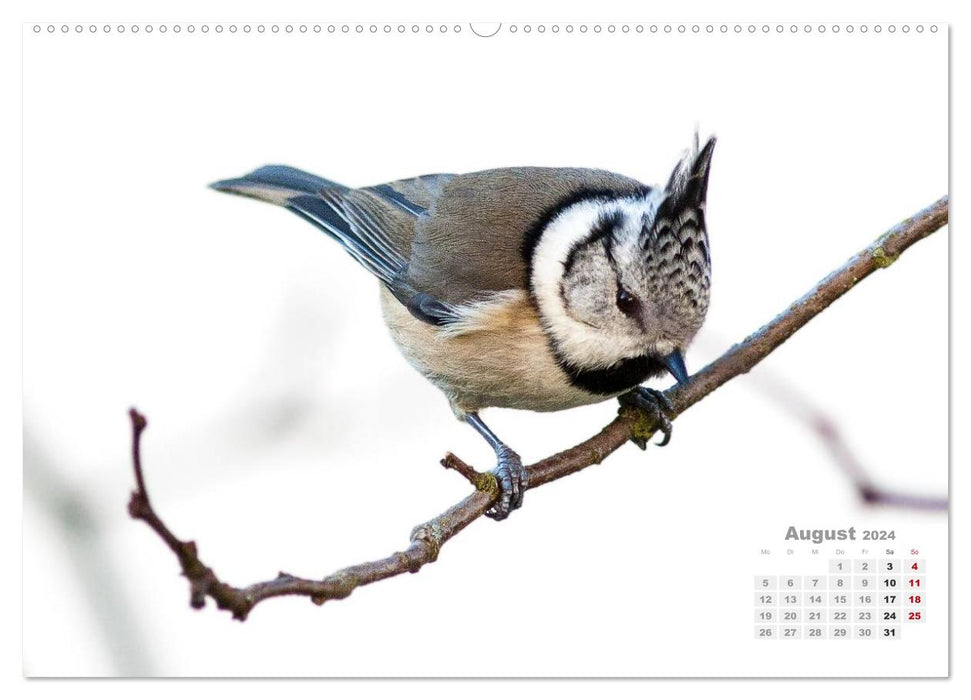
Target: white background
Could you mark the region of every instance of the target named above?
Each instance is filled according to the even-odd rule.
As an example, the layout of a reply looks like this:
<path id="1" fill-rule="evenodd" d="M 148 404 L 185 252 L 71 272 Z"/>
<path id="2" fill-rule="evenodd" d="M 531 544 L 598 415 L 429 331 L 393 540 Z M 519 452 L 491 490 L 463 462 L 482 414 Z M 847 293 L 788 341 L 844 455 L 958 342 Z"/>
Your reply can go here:
<path id="1" fill-rule="evenodd" d="M 466 170 L 513 163 L 597 165 L 653 182 L 664 178 L 696 122 L 720 136 L 708 207 L 717 284 L 709 324 L 688 364 L 695 369 L 762 322 L 888 225 L 935 199 L 946 189 L 946 46 L 927 37 L 671 38 L 542 38 L 535 36 L 474 41 L 467 36 L 415 40 L 280 38 L 229 38 L 55 37 L 25 43 L 25 136 L 24 343 L 26 484 L 31 485 L 31 439 L 59 482 L 91 505 L 100 540 L 95 545 L 130 600 L 154 672 L 202 674 L 754 674 L 785 671 L 749 643 L 749 552 L 779 539 L 788 521 L 894 523 L 911 532 L 941 534 L 944 519 L 862 511 L 809 434 L 742 383 L 728 386 L 678 421 L 671 449 L 643 454 L 628 447 L 600 468 L 529 495 L 528 506 L 503 526 L 478 522 L 419 576 L 378 585 L 318 611 L 302 600 L 265 604 L 241 627 L 217 612 L 191 613 L 171 558 L 142 526 L 126 521 L 125 406 L 134 401 L 149 415 L 148 474 L 158 506 L 178 532 L 199 539 L 209 562 L 235 583 L 273 574 L 277 567 L 309 575 L 402 547 L 409 527 L 462 496 L 466 487 L 434 466 L 444 448 L 484 464 L 490 455 L 395 353 L 376 318 L 374 285 L 329 243 L 285 212 L 217 196 L 202 185 L 267 161 L 289 162 L 356 185 L 432 170 Z M 843 300 L 751 375 L 781 375 L 839 419 L 860 455 L 888 484 L 936 494 L 946 486 L 946 238 L 937 235 Z M 66 563 L 71 546 L 29 491 L 25 509 L 25 667 L 31 673 L 111 673 L 111 654 Z M 537 458 L 599 427 L 614 410 L 603 406 L 550 417 L 496 412 L 493 426 L 528 458 Z M 481 669 L 508 632 L 478 604 L 506 588 L 529 601 L 511 638 L 526 654 L 508 654 L 509 666 Z M 387 52 L 435 69 L 447 101 L 389 73 Z M 452 645 L 441 639 L 473 626 L 482 630 Z M 533 74 L 525 61 L 538 50 L 547 58 Z M 735 626 L 722 611 L 738 609 L 746 624 Z M 920 386 L 919 409 L 912 408 L 906 389 Z M 616 66 L 645 65 L 636 80 Z M 409 61 L 394 60 L 406 79 Z M 676 54 L 678 72 L 663 68 Z"/>

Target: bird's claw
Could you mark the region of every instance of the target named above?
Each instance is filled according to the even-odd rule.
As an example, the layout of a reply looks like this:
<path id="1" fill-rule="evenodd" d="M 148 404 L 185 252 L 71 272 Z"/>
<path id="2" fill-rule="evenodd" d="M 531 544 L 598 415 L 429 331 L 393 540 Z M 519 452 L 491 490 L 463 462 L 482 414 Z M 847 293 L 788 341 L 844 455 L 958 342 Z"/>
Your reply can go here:
<path id="1" fill-rule="evenodd" d="M 637 387 L 629 392 L 618 397 L 622 405 L 635 407 L 645 412 L 650 416 L 657 427 L 657 431 L 663 433 L 663 438 L 657 446 L 665 446 L 670 442 L 672 427 L 671 417 L 675 412 L 674 406 L 663 392 L 647 387 Z M 630 440 L 641 449 L 645 451 L 647 444 L 646 439 L 634 436 Z"/>
<path id="2" fill-rule="evenodd" d="M 518 454 L 504 445 L 497 453 L 497 466 L 493 472 L 495 476 L 500 489 L 500 496 L 495 505 L 486 512 L 487 517 L 497 520 L 502 520 L 508 517 L 511 512 L 521 507 L 524 494 L 528 486 L 528 474 Z"/>

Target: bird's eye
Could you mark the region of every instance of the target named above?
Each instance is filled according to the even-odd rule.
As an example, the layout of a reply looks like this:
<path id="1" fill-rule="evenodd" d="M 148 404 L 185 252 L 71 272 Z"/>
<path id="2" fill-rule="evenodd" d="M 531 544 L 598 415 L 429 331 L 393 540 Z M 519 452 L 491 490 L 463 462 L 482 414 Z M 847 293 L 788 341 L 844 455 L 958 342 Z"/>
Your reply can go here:
<path id="1" fill-rule="evenodd" d="M 626 315 L 631 316 L 636 314 L 640 305 L 639 300 L 633 295 L 622 287 L 617 291 L 616 303 L 619 310 Z"/>

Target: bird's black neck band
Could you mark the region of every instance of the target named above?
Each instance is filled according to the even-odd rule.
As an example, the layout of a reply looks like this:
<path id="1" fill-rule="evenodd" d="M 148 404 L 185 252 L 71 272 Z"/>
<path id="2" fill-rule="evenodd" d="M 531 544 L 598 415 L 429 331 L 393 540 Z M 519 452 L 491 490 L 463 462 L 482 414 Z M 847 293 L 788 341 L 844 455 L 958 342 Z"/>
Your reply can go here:
<path id="1" fill-rule="evenodd" d="M 659 375 L 666 371 L 663 363 L 660 359 L 650 355 L 646 355 L 624 359 L 609 368 L 601 369 L 583 369 L 568 361 L 556 347 L 554 340 L 550 339 L 553 354 L 558 364 L 572 385 L 591 393 L 606 396 L 616 395 L 639 385 L 648 379 Z"/>

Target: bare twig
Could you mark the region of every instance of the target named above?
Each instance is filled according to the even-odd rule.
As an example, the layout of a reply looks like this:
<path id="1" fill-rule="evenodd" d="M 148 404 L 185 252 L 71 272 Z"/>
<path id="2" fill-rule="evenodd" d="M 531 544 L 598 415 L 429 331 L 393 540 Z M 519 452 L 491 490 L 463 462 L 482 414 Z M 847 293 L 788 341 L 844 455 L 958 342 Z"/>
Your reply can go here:
<path id="1" fill-rule="evenodd" d="M 948 498 L 906 493 L 883 486 L 876 480 L 850 446 L 836 422 L 821 408 L 813 403 L 782 378 L 762 373 L 754 385 L 802 423 L 815 434 L 831 456 L 837 466 L 851 482 L 860 499 L 869 504 L 895 506 L 913 509 L 942 511 L 948 508 Z"/>
<path id="2" fill-rule="evenodd" d="M 133 460 L 137 489 L 132 495 L 128 510 L 132 516 L 147 523 L 175 553 L 190 584 L 190 601 L 193 607 L 203 607 L 206 596 L 213 598 L 219 608 L 231 610 L 235 619 L 244 620 L 255 605 L 265 599 L 287 595 L 309 596 L 316 604 L 348 596 L 358 587 L 408 572 L 415 573 L 424 565 L 436 560 L 442 546 L 491 507 L 499 496 L 495 479 L 489 474 L 480 473 L 453 455 L 447 455 L 442 464 L 459 472 L 477 488 L 474 492 L 442 514 L 413 529 L 409 547 L 383 559 L 348 567 L 320 580 L 303 579 L 282 572 L 274 579 L 238 589 L 223 582 L 199 558 L 195 542 L 178 540 L 152 509 L 144 482 L 140 454 L 140 440 L 147 421 L 133 408 L 130 413 L 133 429 Z M 746 373 L 829 305 L 874 271 L 890 266 L 907 248 L 948 223 L 949 201 L 947 196 L 899 224 L 837 269 L 777 317 L 693 376 L 688 384 L 666 391 L 678 415 L 739 374 Z M 658 428 L 651 417 L 633 407 L 621 407 L 618 417 L 587 441 L 527 467 L 531 489 L 569 475 L 601 461 L 632 438 L 649 440 Z"/>

